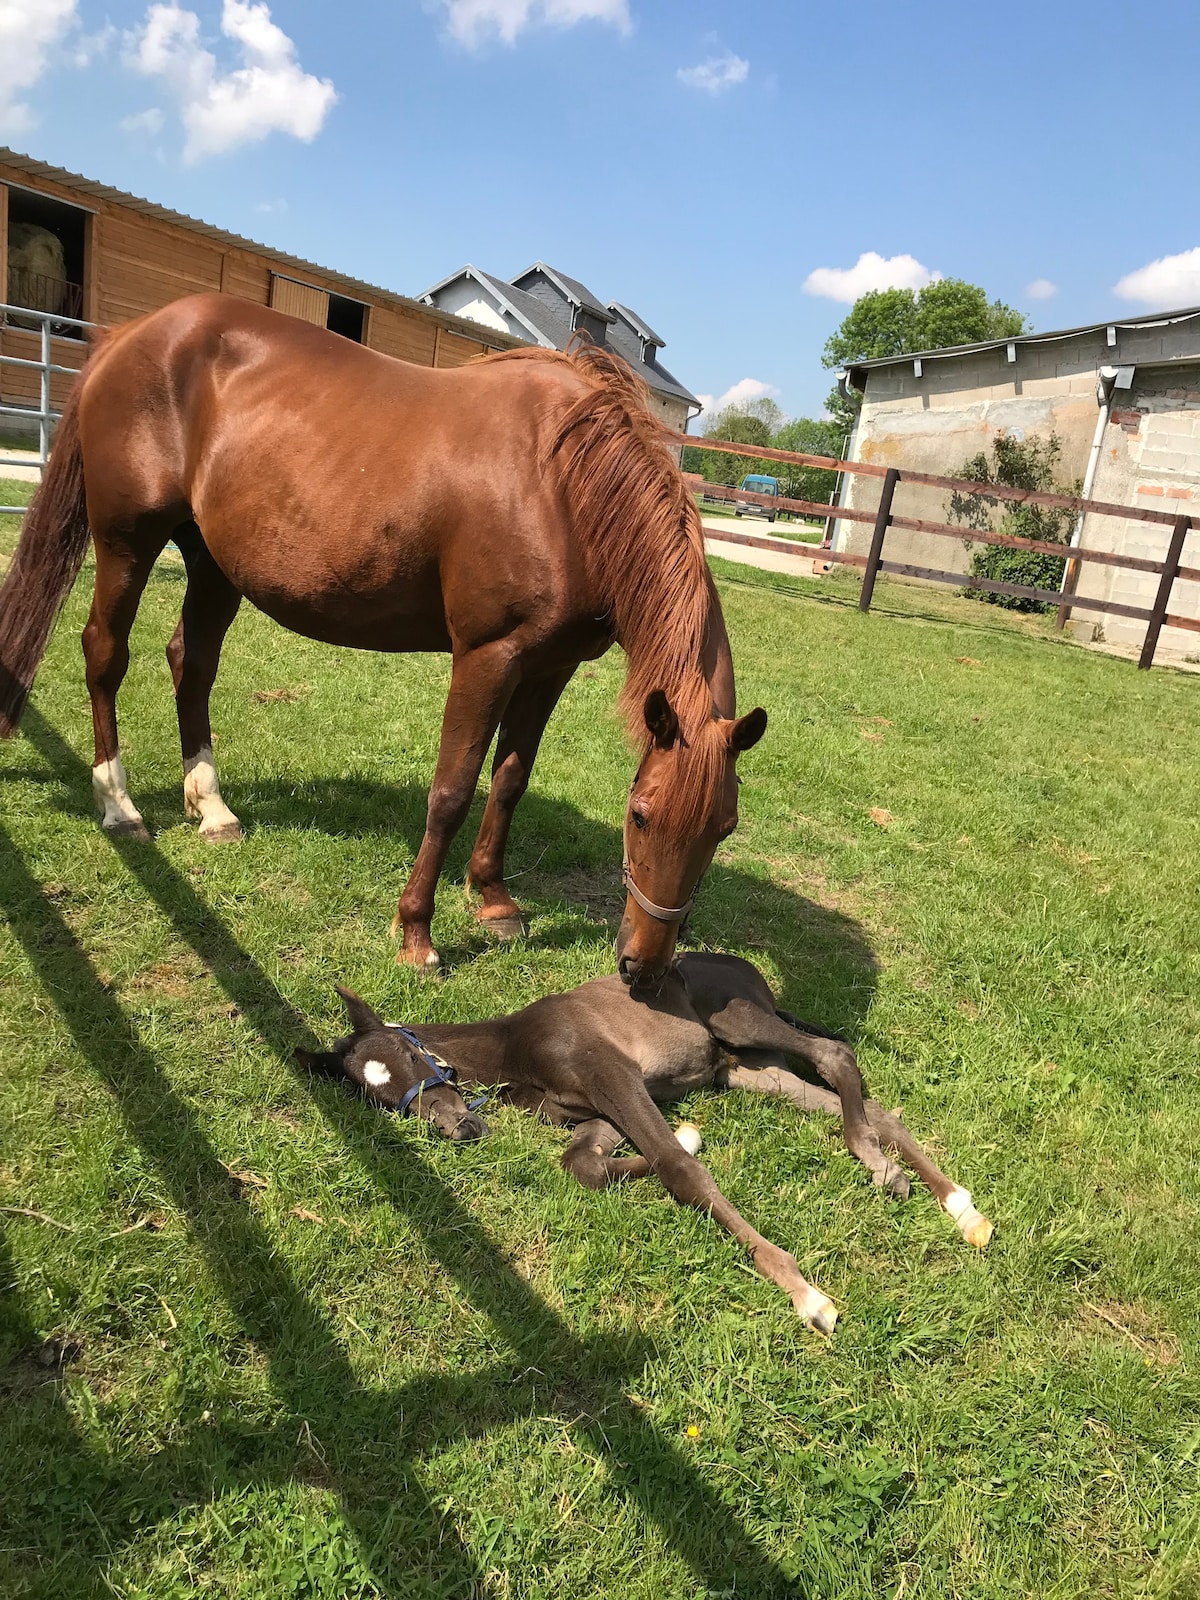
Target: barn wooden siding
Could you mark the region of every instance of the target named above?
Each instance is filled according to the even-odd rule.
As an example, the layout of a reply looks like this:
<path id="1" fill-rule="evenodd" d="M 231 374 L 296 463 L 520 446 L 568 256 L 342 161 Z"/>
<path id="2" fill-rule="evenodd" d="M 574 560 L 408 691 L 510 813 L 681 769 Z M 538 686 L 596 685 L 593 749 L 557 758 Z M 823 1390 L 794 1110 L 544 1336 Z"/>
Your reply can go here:
<path id="1" fill-rule="evenodd" d="M 472 324 L 413 301 L 312 266 L 169 213 L 146 215 L 141 203 L 73 176 L 0 150 L 0 285 L 7 300 L 7 204 L 9 184 L 85 210 L 84 318 L 106 326 L 121 324 L 195 292 L 220 291 L 323 324 L 330 294 L 364 305 L 363 344 L 382 353 L 422 365 L 453 367 L 491 350 L 511 348 L 519 342 L 492 330 L 474 335 Z M 37 404 L 39 379 L 36 372 L 0 365 L 0 400 L 10 404 Z M 39 355 L 40 336 L 10 325 L 0 327 L 0 352 L 27 358 Z M 73 339 L 54 339 L 53 361 L 76 369 L 82 363 L 86 346 Z M 53 404 L 60 408 L 72 380 L 55 376 L 52 387 Z"/>

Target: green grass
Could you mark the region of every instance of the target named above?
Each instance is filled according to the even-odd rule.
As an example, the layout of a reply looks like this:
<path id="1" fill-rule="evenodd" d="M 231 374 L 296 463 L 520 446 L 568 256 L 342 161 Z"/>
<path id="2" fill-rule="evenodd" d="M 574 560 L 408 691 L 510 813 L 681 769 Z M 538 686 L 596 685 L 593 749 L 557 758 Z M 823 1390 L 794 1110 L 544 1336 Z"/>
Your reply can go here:
<path id="1" fill-rule="evenodd" d="M 0 1596 L 81 1597 L 671 1596 L 1185 1597 L 1200 1594 L 1198 999 L 1198 681 L 1061 646 L 1043 623 L 881 581 L 873 615 L 856 612 L 854 576 L 808 583 L 719 566 L 743 704 L 770 708 L 768 737 L 743 761 L 742 822 L 704 885 L 696 937 L 756 959 L 792 1009 L 850 1034 L 874 1092 L 904 1115 L 998 1224 L 991 1250 L 974 1256 L 920 1188 L 901 1206 L 875 1193 L 831 1126 L 765 1100 L 693 1095 L 711 1169 L 733 1201 L 837 1300 L 843 1318 L 831 1342 L 815 1337 L 709 1222 L 676 1206 L 653 1181 L 595 1196 L 559 1171 L 564 1134 L 502 1109 L 480 1147 L 459 1149 L 294 1073 L 291 1046 L 340 1030 L 333 980 L 349 982 L 392 1018 L 453 1020 L 497 1012 L 610 969 L 628 755 L 610 712 L 621 674 L 617 655 L 579 673 L 552 725 L 509 857 L 531 930 L 518 944 L 490 946 L 462 898 L 471 827 L 452 853 L 434 928 L 450 974 L 434 985 L 394 966 L 386 927 L 418 840 L 448 671 L 444 661 L 341 653 L 289 636 L 247 608 L 233 627 L 213 703 L 224 792 L 248 830 L 241 846 L 207 849 L 184 820 L 164 646 L 182 601 L 181 569 L 164 559 L 146 592 L 121 705 L 124 757 L 155 842 L 110 842 L 91 817 L 90 723 L 77 639 L 90 591 L 86 569 L 39 679 L 23 737 L 0 749 L 0 1021 L 4 1058 L 0 1202 L 54 1220 L 1 1212 Z"/>

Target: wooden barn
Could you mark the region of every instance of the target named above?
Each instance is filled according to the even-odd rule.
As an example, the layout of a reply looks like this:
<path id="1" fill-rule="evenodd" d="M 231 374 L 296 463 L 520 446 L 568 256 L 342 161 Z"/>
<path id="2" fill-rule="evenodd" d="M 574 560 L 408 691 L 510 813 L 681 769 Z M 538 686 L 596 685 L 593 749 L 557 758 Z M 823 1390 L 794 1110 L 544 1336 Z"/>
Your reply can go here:
<path id="1" fill-rule="evenodd" d="M 483 351 L 511 348 L 520 342 L 503 333 L 280 252 L 0 146 L 0 280 L 9 312 L 0 312 L 0 356 L 39 360 L 42 324 L 20 316 L 19 307 L 103 325 L 118 325 L 184 296 L 203 291 L 223 291 L 316 323 L 383 353 L 423 365 L 457 366 Z M 41 373 L 0 360 L 0 404 L 24 408 L 39 406 Z M 86 352 L 82 329 L 65 320 L 52 324 L 51 359 L 56 366 L 77 370 Z M 52 378 L 51 403 L 58 410 L 72 379 L 61 372 Z M 22 418 L 0 413 L 0 436 L 21 434 Z"/>

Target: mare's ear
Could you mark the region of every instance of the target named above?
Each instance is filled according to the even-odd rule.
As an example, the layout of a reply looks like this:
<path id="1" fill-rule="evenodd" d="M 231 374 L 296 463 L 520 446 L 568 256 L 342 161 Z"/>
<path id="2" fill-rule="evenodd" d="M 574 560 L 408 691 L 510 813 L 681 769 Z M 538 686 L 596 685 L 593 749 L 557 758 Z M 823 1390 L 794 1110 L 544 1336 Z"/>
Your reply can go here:
<path id="1" fill-rule="evenodd" d="M 765 732 L 768 720 L 766 711 L 760 706 L 733 722 L 729 737 L 730 747 L 735 754 L 745 751 L 757 744 Z"/>
<path id="2" fill-rule="evenodd" d="M 668 750 L 674 746 L 679 734 L 678 719 L 663 690 L 655 690 L 647 697 L 644 707 L 644 716 L 647 728 L 659 750 Z"/>
<path id="3" fill-rule="evenodd" d="M 382 1031 L 387 1027 L 370 1006 L 351 990 L 335 984 L 335 989 L 344 1002 L 352 1029 L 355 1035 L 367 1034 Z"/>

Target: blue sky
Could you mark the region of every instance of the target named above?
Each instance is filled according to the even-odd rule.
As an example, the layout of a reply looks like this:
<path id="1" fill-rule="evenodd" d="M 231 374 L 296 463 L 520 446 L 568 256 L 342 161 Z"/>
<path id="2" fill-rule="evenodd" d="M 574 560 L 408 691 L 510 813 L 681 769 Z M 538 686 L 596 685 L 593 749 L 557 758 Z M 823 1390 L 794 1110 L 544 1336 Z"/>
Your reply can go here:
<path id="1" fill-rule="evenodd" d="M 1200 227 L 1195 65 L 1200 56 L 1200 11 L 1192 5 L 1013 0 L 1003 8 L 935 0 L 861 0 L 855 8 L 776 0 L 341 0 L 174 0 L 0 0 L 0 142 L 372 282 L 414 295 L 466 262 L 509 277 L 540 257 L 637 310 L 668 341 L 663 360 L 697 394 L 771 392 L 789 414 L 817 414 L 829 385 L 820 350 L 857 288 L 959 275 L 1029 312 L 1040 329 L 1200 302 Z"/>

